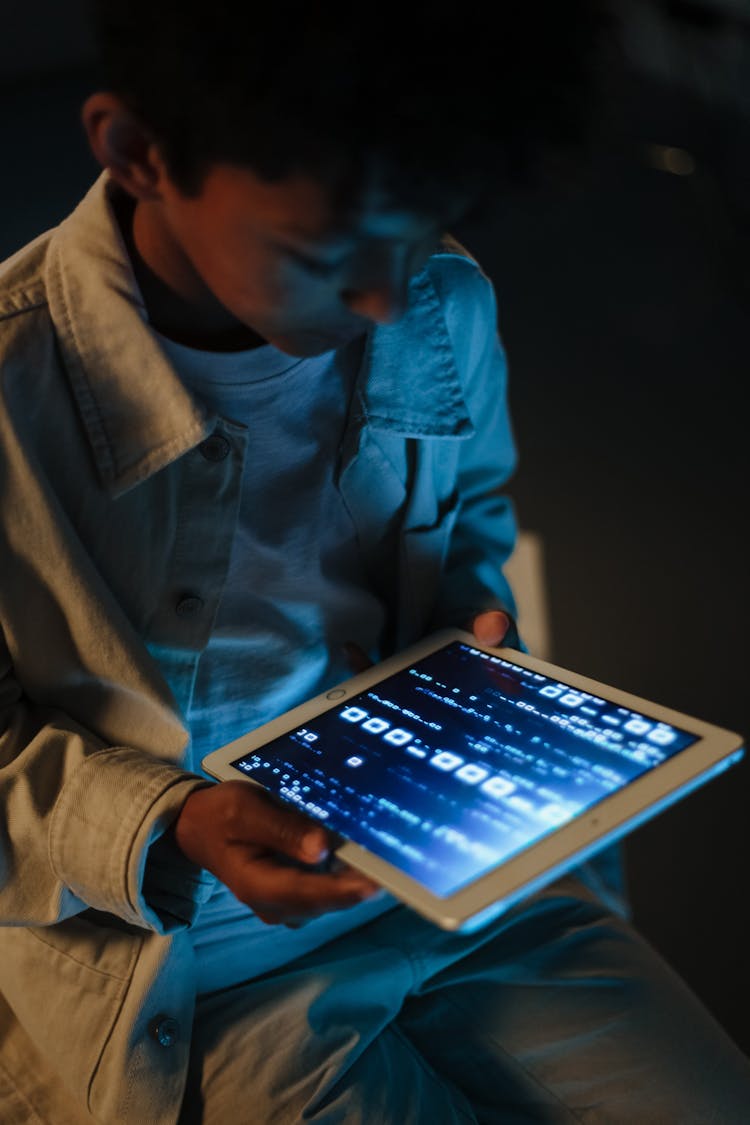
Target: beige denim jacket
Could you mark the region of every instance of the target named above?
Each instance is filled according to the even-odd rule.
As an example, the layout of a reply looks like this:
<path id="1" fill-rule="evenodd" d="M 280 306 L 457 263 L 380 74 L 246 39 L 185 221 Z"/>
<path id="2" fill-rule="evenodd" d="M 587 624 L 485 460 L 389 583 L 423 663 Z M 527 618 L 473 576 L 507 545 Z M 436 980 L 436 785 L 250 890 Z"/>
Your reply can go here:
<path id="1" fill-rule="evenodd" d="M 182 717 L 222 590 L 236 521 L 246 429 L 237 423 L 207 415 L 181 384 L 153 336 L 109 200 L 114 186 L 104 172 L 72 215 L 0 266 L 0 1045 L 0 1089 L 17 1101 L 43 1060 L 61 1078 L 82 1115 L 109 1125 L 171 1125 L 177 1120 L 184 1083 L 194 1002 L 190 924 L 211 889 L 212 877 L 187 863 L 165 833 L 191 789 L 208 782 L 184 768 L 188 735 Z M 390 647 L 406 644 L 436 625 L 465 622 L 468 612 L 515 605 L 500 570 L 516 539 L 512 507 L 500 491 L 516 461 L 505 401 L 505 365 L 496 332 L 493 290 L 472 259 L 454 245 L 437 254 L 411 284 L 409 311 L 398 324 L 371 331 L 365 343 L 359 384 L 335 476 L 355 523 L 373 584 L 393 610 Z M 217 461 L 204 441 L 218 432 L 230 443 L 231 455 Z M 0 1109 L 3 1125 L 24 1118 Z"/>

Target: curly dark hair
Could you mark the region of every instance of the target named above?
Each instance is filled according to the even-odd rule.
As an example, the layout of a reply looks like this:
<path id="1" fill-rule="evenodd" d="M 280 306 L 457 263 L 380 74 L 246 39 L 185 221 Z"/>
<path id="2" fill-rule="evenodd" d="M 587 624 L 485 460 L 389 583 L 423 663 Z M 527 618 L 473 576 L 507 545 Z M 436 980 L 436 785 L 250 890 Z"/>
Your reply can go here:
<path id="1" fill-rule="evenodd" d="M 222 161 L 251 168 L 264 179 L 277 180 L 297 171 L 312 174 L 343 199 L 353 197 L 376 166 L 387 189 L 404 205 L 433 212 L 466 195 L 473 197 L 529 175 L 539 154 L 550 148 L 568 150 L 583 143 L 594 99 L 596 37 L 608 26 L 608 10 L 594 0 L 497 0 L 493 3 L 446 4 L 443 0 L 383 0 L 370 6 L 343 0 L 88 0 L 89 17 L 97 49 L 97 82 L 118 95 L 158 142 L 171 178 L 185 195 L 196 196 L 210 165 Z"/>

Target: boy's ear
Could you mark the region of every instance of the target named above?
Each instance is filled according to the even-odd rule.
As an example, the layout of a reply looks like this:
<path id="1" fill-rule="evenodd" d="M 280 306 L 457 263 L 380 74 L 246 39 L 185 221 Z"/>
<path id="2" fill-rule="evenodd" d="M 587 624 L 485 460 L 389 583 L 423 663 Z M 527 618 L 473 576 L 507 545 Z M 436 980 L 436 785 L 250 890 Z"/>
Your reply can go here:
<path id="1" fill-rule="evenodd" d="M 117 95 L 109 92 L 97 92 L 87 98 L 81 109 L 81 119 L 92 151 L 96 159 L 131 196 L 141 200 L 153 200 L 161 198 L 160 186 L 166 173 L 154 138 L 133 115 Z"/>

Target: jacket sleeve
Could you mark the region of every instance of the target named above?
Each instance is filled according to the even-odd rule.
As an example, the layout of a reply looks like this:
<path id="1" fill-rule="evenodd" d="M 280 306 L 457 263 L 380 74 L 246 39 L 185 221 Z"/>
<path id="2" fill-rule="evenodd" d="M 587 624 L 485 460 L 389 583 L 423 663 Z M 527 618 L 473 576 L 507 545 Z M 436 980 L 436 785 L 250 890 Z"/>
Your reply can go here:
<path id="1" fill-rule="evenodd" d="M 170 841 L 168 830 L 189 792 L 208 783 L 173 764 L 133 748 L 110 746 L 61 711 L 32 704 L 19 686 L 5 639 L 0 634 L 0 925 L 50 925 L 90 908 L 113 914 L 129 923 L 165 934 L 188 925 L 213 888 L 213 877 L 190 864 Z"/>
<path id="2" fill-rule="evenodd" d="M 503 569 L 516 544 L 518 527 L 513 503 L 505 489 L 516 468 L 517 456 L 508 403 L 508 378 L 506 356 L 498 333 L 496 300 L 492 284 L 470 257 L 451 255 L 443 259 L 442 267 L 435 277 L 474 432 L 459 443 L 455 517 L 444 562 L 442 582 L 432 623 L 433 627 L 448 625 L 465 627 L 477 613 L 499 608 L 510 614 L 514 623 L 504 643 L 522 649 L 526 648 L 516 629 L 517 606 Z"/>

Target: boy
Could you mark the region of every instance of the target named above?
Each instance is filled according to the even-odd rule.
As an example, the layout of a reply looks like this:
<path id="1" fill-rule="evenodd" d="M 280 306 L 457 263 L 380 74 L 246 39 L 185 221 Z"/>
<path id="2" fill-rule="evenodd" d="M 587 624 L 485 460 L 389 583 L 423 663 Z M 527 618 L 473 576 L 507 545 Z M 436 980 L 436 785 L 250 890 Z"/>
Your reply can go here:
<path id="1" fill-rule="evenodd" d="M 421 921 L 352 870 L 314 871 L 327 852 L 327 834 L 241 783 L 210 784 L 200 771 L 202 754 L 346 677 L 352 664 L 380 658 L 442 624 L 464 624 L 489 643 L 517 643 L 512 594 L 501 572 L 516 535 L 512 507 L 502 491 L 515 463 L 493 293 L 474 260 L 443 232 L 477 199 L 479 183 L 510 183 L 535 146 L 565 141 L 576 124 L 591 17 L 586 7 L 544 11 L 546 36 L 534 37 L 539 12 L 507 13 L 500 50 L 482 28 L 426 5 L 376 10 L 364 28 L 344 4 L 278 4 L 271 13 L 226 0 L 205 11 L 194 2 L 93 4 L 103 81 L 82 106 L 84 129 L 104 171 L 71 217 L 5 262 L 2 274 L 0 468 L 3 491 L 0 793 L 3 804 L 0 990 L 0 1082 L 4 1121 L 69 1123 L 562 1121 L 739 1121 L 750 1090 L 746 1062 L 654 954 L 573 875 L 474 936 L 450 936 Z"/>

